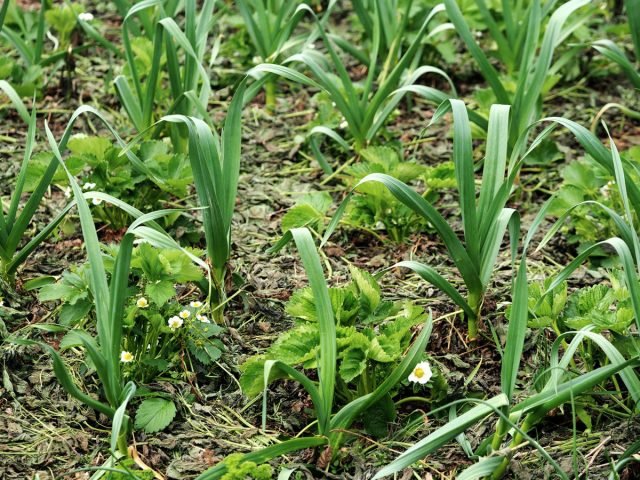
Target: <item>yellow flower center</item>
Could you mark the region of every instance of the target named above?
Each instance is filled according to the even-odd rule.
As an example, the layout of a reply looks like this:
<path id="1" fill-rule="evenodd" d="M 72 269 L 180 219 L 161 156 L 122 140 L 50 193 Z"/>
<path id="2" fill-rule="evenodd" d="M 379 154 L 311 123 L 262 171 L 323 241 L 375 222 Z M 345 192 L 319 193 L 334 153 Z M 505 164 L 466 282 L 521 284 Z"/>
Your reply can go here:
<path id="1" fill-rule="evenodd" d="M 423 369 L 421 368 L 417 368 L 414 370 L 414 374 L 417 378 L 421 378 L 423 377 L 425 373 Z"/>

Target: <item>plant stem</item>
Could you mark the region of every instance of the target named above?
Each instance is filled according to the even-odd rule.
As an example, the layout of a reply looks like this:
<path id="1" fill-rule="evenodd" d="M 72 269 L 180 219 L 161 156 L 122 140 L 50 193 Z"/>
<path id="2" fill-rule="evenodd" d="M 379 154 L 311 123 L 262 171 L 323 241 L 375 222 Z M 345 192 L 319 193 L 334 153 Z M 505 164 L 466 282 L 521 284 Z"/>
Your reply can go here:
<path id="1" fill-rule="evenodd" d="M 15 284 L 15 272 L 9 272 L 9 266 L 10 260 L 0 259 L 0 292 L 5 292 L 10 293 L 14 290 Z"/>
<path id="2" fill-rule="evenodd" d="M 481 310 L 483 301 L 483 297 L 482 293 L 469 292 L 467 301 L 472 310 L 475 312 L 475 316 L 467 315 L 468 329 L 468 336 L 470 340 L 474 340 L 477 338 L 479 325 L 481 318 Z"/>
<path id="3" fill-rule="evenodd" d="M 213 271 L 211 298 L 210 302 L 211 304 L 211 308 L 212 320 L 219 325 L 224 323 L 224 315 L 225 303 L 227 299 L 225 287 L 225 282 L 226 270 L 224 269 L 221 271 Z"/>
<path id="4" fill-rule="evenodd" d="M 496 469 L 493 473 L 490 478 L 493 480 L 498 480 L 502 478 L 506 472 L 510 462 L 510 458 L 505 457 L 501 463 Z M 531 414 L 529 414 L 525 419 L 521 427 L 522 432 L 526 432 L 530 430 L 537 421 L 536 417 Z M 512 441 L 509 446 L 510 450 L 516 447 L 523 441 L 523 437 L 520 432 L 516 432 Z"/>
<path id="5" fill-rule="evenodd" d="M 501 417 L 497 423 L 495 432 L 492 440 L 491 447 L 494 452 L 500 449 L 504 436 L 508 430 L 508 425 Z"/>
<path id="6" fill-rule="evenodd" d="M 129 421 L 125 421 L 118 435 L 118 441 L 117 443 L 119 452 L 127 457 L 128 457 L 128 443 Z"/>

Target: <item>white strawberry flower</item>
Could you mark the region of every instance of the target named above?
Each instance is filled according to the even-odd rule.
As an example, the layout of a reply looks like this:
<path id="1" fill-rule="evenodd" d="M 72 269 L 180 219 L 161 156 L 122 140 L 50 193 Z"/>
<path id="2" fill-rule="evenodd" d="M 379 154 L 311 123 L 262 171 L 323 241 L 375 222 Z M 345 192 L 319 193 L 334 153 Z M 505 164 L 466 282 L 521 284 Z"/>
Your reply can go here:
<path id="1" fill-rule="evenodd" d="M 136 304 L 138 308 L 146 308 L 150 305 L 145 297 L 142 297 L 137 300 Z"/>
<path id="2" fill-rule="evenodd" d="M 122 351 L 120 357 L 120 361 L 123 363 L 129 363 L 133 361 L 134 357 L 130 352 L 126 351 Z"/>
<path id="3" fill-rule="evenodd" d="M 410 382 L 417 383 L 423 385 L 427 383 L 431 378 L 433 374 L 430 365 L 428 361 L 423 361 L 416 365 L 411 373 L 408 378 Z"/>
<path id="4" fill-rule="evenodd" d="M 174 331 L 182 326 L 184 322 L 180 317 L 176 316 L 172 316 L 167 322 L 170 329 Z"/>

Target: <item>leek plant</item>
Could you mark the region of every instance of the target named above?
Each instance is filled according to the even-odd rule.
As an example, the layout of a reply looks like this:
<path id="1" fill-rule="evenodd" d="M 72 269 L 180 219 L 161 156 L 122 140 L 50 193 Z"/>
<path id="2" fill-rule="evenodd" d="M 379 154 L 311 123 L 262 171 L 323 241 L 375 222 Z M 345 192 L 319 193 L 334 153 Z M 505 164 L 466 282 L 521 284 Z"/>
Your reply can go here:
<path id="1" fill-rule="evenodd" d="M 602 335 L 592 332 L 589 326 L 579 331 L 564 333 L 557 338 L 552 347 L 548 372 L 549 379 L 540 393 L 526 399 L 511 409 L 506 410 L 512 420 L 521 420 L 520 429 L 525 433 L 541 421 L 550 410 L 574 398 L 606 380 L 618 371 L 633 401 L 633 410 L 638 411 L 640 399 L 640 380 L 633 368 L 640 363 L 637 356 L 628 360 Z M 640 243 L 633 221 L 630 198 L 627 194 L 623 165 L 614 142 L 610 140 L 610 162 L 622 200 L 624 211 L 622 216 L 597 202 L 582 202 L 594 207 L 603 208 L 620 229 L 621 238 L 614 237 L 587 248 L 559 272 L 547 289 L 545 296 L 559 285 L 597 248 L 607 245 L 617 253 L 624 268 L 629 293 L 637 324 L 640 325 L 640 285 L 638 281 Z M 502 372 L 503 388 L 509 388 L 513 393 L 527 318 L 526 273 L 519 272 L 514 299 L 514 318 L 510 321 Z M 583 340 L 588 340 L 602 350 L 609 361 L 609 365 L 604 366 L 565 382 L 573 356 Z M 495 452 L 499 450 L 511 426 L 508 422 L 500 420 L 490 447 Z M 541 210 L 529 230 L 525 243 L 525 251 L 542 222 L 551 203 L 549 201 Z M 577 204 L 562 215 L 544 237 L 536 249 L 541 249 L 555 233 L 568 215 L 581 204 Z M 501 452 L 497 457 L 501 459 L 490 478 L 501 478 L 509 465 L 508 452 Z M 581 129 L 577 129 L 569 123 L 580 142 L 590 142 L 604 149 L 596 137 Z M 508 448 L 514 449 L 525 440 L 521 432 L 515 432 Z M 573 335 L 573 340 L 567 345 L 565 339 Z M 560 349 L 565 350 L 561 359 L 559 355 Z"/>
<path id="2" fill-rule="evenodd" d="M 211 91 L 209 76 L 203 65 L 207 51 L 207 43 L 214 18 L 215 0 L 206 0 L 198 13 L 195 0 L 187 0 L 184 4 L 184 12 L 185 22 L 183 32 L 173 18 L 178 12 L 174 5 L 168 5 L 165 10 L 165 2 L 161 0 L 145 0 L 132 6 L 123 20 L 122 30 L 124 50 L 128 75 L 119 75 L 114 81 L 117 94 L 134 127 L 140 132 L 146 132 L 155 122 L 154 111 L 164 93 L 163 87 L 163 58 L 166 62 L 166 67 L 171 103 L 167 111 L 171 113 L 193 116 L 208 120 L 207 107 Z M 150 27 L 152 31 L 150 52 L 151 62 L 147 71 L 142 71 L 141 64 L 137 58 L 134 38 L 132 38 L 133 26 L 137 18 L 143 26 L 148 23 L 151 16 L 149 9 L 155 8 L 155 18 Z M 180 152 L 186 148 L 186 133 L 176 128 L 172 133 L 173 146 Z M 180 60 L 178 47 L 184 51 L 184 60 Z"/>
<path id="3" fill-rule="evenodd" d="M 120 455 L 127 455 L 127 438 L 131 425 L 123 410 L 136 391 L 133 382 L 124 383 L 120 365 L 124 307 L 128 293 L 128 283 L 131 255 L 136 237 L 161 247 L 181 248 L 153 221 L 174 211 L 166 210 L 145 214 L 111 196 L 97 192 L 83 192 L 72 174 L 67 170 L 62 156 L 72 132 L 72 128 L 79 115 L 92 110 L 81 106 L 73 115 L 58 144 L 49 128 L 45 125 L 49 143 L 57 163 L 66 170 L 77 208 L 89 264 L 89 285 L 94 303 L 96 323 L 95 337 L 86 331 L 75 329 L 68 332 L 64 339 L 64 348 L 82 347 L 93 364 L 102 386 L 101 399 L 97 399 L 87 394 L 76 384 L 59 353 L 47 343 L 21 339 L 13 339 L 15 343 L 38 344 L 50 354 L 53 360 L 55 374 L 61 384 L 70 394 L 81 402 L 112 419 L 113 423 L 112 447 Z M 112 275 L 109 281 L 104 265 L 99 241 L 87 198 L 94 198 L 114 204 L 136 218 L 124 234 L 115 261 Z"/>
<path id="4" fill-rule="evenodd" d="M 635 62 L 628 57 L 623 49 L 613 42 L 609 40 L 600 40 L 593 43 L 593 47 L 607 58 L 617 64 L 627 76 L 637 90 L 640 88 L 640 68 L 637 63 L 640 62 L 640 1 L 636 0 L 625 0 L 625 6 L 635 54 Z"/>
<path id="5" fill-rule="evenodd" d="M 464 241 L 460 240 L 446 219 L 434 208 L 432 204 L 404 183 L 388 175 L 376 173 L 368 175 L 359 181 L 342 203 L 331 222 L 324 237 L 326 241 L 337 226 L 350 198 L 359 186 L 371 181 L 383 184 L 397 199 L 429 222 L 443 241 L 467 289 L 466 300 L 451 283 L 429 266 L 415 261 L 400 262 L 398 266 L 409 268 L 447 294 L 463 311 L 468 323 L 468 335 L 471 340 L 477 337 L 482 305 L 485 293 L 492 279 L 493 271 L 507 227 L 511 226 L 512 251 L 514 247 L 520 218 L 515 210 L 505 207 L 517 176 L 522 159 L 513 157 L 507 167 L 507 158 L 510 106 L 494 105 L 490 113 L 488 132 L 480 193 L 476 195 L 471 127 L 465 104 L 459 100 L 452 99 L 438 111 L 453 110 L 453 159 L 463 227 Z"/>
<path id="6" fill-rule="evenodd" d="M 304 0 L 236 0 L 237 7 L 241 14 L 246 28 L 260 63 L 279 63 L 280 58 L 284 52 L 306 41 L 304 36 L 292 37 L 293 32 L 303 18 L 305 11 L 297 7 L 303 4 Z M 276 93 L 276 84 L 272 76 L 264 82 L 266 107 L 271 110 L 275 109 Z"/>
<path id="7" fill-rule="evenodd" d="M 10 0 L 4 0 L 1 12 L 2 16 L 2 27 L 0 31 L 0 37 L 14 46 L 16 50 L 24 60 L 27 67 L 41 66 L 43 59 L 43 55 L 46 26 L 45 16 L 49 6 L 47 0 L 41 0 L 40 7 L 37 17 L 36 29 L 34 33 L 23 16 L 19 14 L 14 15 L 15 19 L 15 25 L 10 26 L 5 23 L 7 13 L 9 9 Z M 54 61 L 64 56 L 67 52 L 58 52 L 50 61 Z"/>
<path id="8" fill-rule="evenodd" d="M 498 103 L 512 105 L 512 128 L 510 132 L 509 149 L 514 148 L 517 141 L 528 126 L 541 117 L 541 106 L 544 92 L 552 76 L 569 60 L 575 56 L 575 47 L 566 52 L 562 57 L 554 62 L 554 54 L 556 47 L 568 38 L 574 30 L 585 23 L 591 13 L 591 9 L 578 13 L 578 10 L 590 4 L 590 0 L 570 0 L 555 9 L 556 1 L 543 2 L 539 0 L 528 2 L 511 2 L 507 0 L 502 1 L 502 10 L 503 22 L 496 19 L 489 9 L 485 0 L 478 0 L 477 5 L 484 21 L 497 47 L 496 54 L 504 70 L 504 76 L 500 75 L 476 41 L 458 5 L 456 0 L 444 0 L 447 13 L 456 30 L 479 67 L 481 73 L 489 85 Z M 515 91 L 510 91 L 509 85 L 515 77 Z M 542 28 L 547 17 L 550 17 L 544 29 Z M 540 42 L 541 30 L 545 31 Z"/>
<path id="9" fill-rule="evenodd" d="M 28 129 L 23 160 L 16 181 L 7 210 L 4 210 L 4 203 L 0 208 L 0 287 L 7 291 L 11 290 L 15 280 L 16 271 L 27 258 L 53 231 L 63 219 L 71 206 L 66 207 L 51 220 L 44 228 L 27 240 L 27 232 L 35 213 L 48 189 L 58 166 L 57 160 L 53 157 L 37 185 L 24 205 L 21 205 L 22 196 L 24 192 L 27 174 L 27 167 L 35 146 L 37 124 L 35 106 L 30 115 L 17 93 L 6 81 L 0 81 L 0 89 L 9 97 L 23 121 L 28 125 Z"/>
<path id="10" fill-rule="evenodd" d="M 222 131 L 220 135 L 204 121 L 196 117 L 175 114 L 162 117 L 157 123 L 168 123 L 184 127 L 188 133 L 188 154 L 192 170 L 199 204 L 202 210 L 207 256 L 211 265 L 210 298 L 214 319 L 222 324 L 226 294 L 227 267 L 231 250 L 231 225 L 235 206 L 240 169 L 242 130 L 242 108 L 245 95 L 245 84 L 243 80 L 238 87 L 230 104 Z M 142 132 L 129 146 L 130 147 L 146 133 Z"/>
<path id="11" fill-rule="evenodd" d="M 267 408 L 267 388 L 269 383 L 278 378 L 288 378 L 300 383 L 312 399 L 317 421 L 317 434 L 311 437 L 290 439 L 257 452 L 246 454 L 242 459 L 248 461 L 266 461 L 277 456 L 305 448 L 324 446 L 331 457 L 344 442 L 344 433 L 359 416 L 382 399 L 394 386 L 407 377 L 424 352 L 431 332 L 431 318 L 428 319 L 421 332 L 399 365 L 372 392 L 355 399 L 335 412 L 335 391 L 337 371 L 337 359 L 336 326 L 329 291 L 317 250 L 309 230 L 305 228 L 295 228 L 288 231 L 272 250 L 278 250 L 293 239 L 301 257 L 313 295 L 320 331 L 320 343 L 317 364 L 317 382 L 282 361 L 274 360 L 267 360 L 264 366 L 263 429 L 265 425 Z M 226 467 L 223 462 L 199 475 L 196 480 L 212 480 L 220 478 L 225 474 Z"/>
<path id="12" fill-rule="evenodd" d="M 484 420 L 494 412 L 498 418 L 493 436 L 485 439 L 474 453 L 480 460 L 459 474 L 456 478 L 465 479 L 490 478 L 499 480 L 507 471 L 512 451 L 525 441 L 533 445 L 553 467 L 560 478 L 569 478 L 559 466 L 528 433 L 552 410 L 570 402 L 580 395 L 587 394 L 596 386 L 619 374 L 636 405 L 640 399 L 640 380 L 634 370 L 640 363 L 638 355 L 627 360 L 604 336 L 591 331 L 591 326 L 576 332 L 568 332 L 559 336 L 552 345 L 549 364 L 544 373 L 548 378 L 541 390 L 537 391 L 518 403 L 512 405 L 527 327 L 529 301 L 526 262 L 526 253 L 537 227 L 544 216 L 544 208 L 525 239 L 524 249 L 513 285 L 512 308 L 501 364 L 501 393 L 489 400 L 482 402 L 433 432 L 406 451 L 390 464 L 381 469 L 374 478 L 382 478 L 404 469 L 433 452 L 462 433 L 470 426 Z M 610 363 L 583 374 L 573 377 L 569 366 L 577 349 L 584 340 L 589 340 L 603 351 Z M 549 291 L 566 278 L 571 269 L 567 268 L 552 284 Z M 512 438 L 505 449 L 501 447 L 509 434 Z M 574 337 L 567 346 L 566 340 L 570 336 Z M 478 400 L 466 400 L 455 403 L 474 402 Z M 637 285 L 637 276 L 632 279 Z"/>
<path id="13" fill-rule="evenodd" d="M 386 61 L 396 61 L 402 53 L 403 49 L 413 36 L 414 19 L 421 15 L 423 7 L 427 8 L 424 2 L 414 2 L 414 0 L 354 0 L 352 4 L 358 19 L 364 30 L 366 38 L 371 42 L 375 44 L 379 37 L 380 44 L 379 51 L 394 53 L 387 56 Z M 347 41 L 337 36 L 330 37 L 344 50 L 352 55 L 363 63 L 368 63 L 367 54 Z M 446 23 L 435 27 L 430 37 L 438 33 L 451 28 L 452 24 Z M 423 41 L 416 53 L 411 66 L 415 67 L 422 57 Z M 379 32 L 376 24 L 379 24 Z"/>
<path id="14" fill-rule="evenodd" d="M 516 211 L 505 207 L 517 179 L 520 168 L 527 156 L 559 125 L 569 129 L 588 154 L 611 174 L 615 174 L 615 167 L 607 150 L 592 133 L 575 122 L 559 117 L 549 117 L 533 124 L 523 131 L 512 150 L 507 164 L 508 141 L 511 129 L 508 106 L 494 105 L 490 112 L 487 140 L 480 191 L 476 200 L 474 169 L 470 123 L 463 103 L 459 100 L 450 100 L 448 104 L 443 104 L 434 117 L 434 122 L 444 112 L 451 108 L 453 112 L 454 126 L 454 142 L 453 155 L 463 228 L 464 242 L 460 240 L 442 215 L 426 200 L 403 182 L 384 174 L 371 174 L 361 179 L 339 207 L 325 234 L 325 242 L 337 226 L 355 189 L 366 182 L 374 181 L 385 185 L 396 198 L 430 222 L 443 241 L 467 288 L 467 298 L 462 297 L 456 288 L 431 267 L 414 261 L 402 262 L 397 265 L 414 270 L 418 275 L 443 291 L 463 310 L 468 322 L 468 335 L 473 340 L 477 335 L 482 303 L 486 291 L 491 281 L 492 273 L 507 227 L 511 226 L 511 245 L 513 258 L 519 219 Z M 630 203 L 636 214 L 640 216 L 640 188 L 628 178 L 623 178 Z M 534 126 L 544 122 L 550 124 L 527 146 L 529 132 Z"/>
<path id="15" fill-rule="evenodd" d="M 366 59 L 367 75 L 362 84 L 355 84 L 333 45 L 335 38 L 326 33 L 320 21 L 306 4 L 299 8 L 309 10 L 316 20 L 320 36 L 329 55 L 329 60 L 314 49 L 306 49 L 285 59 L 282 65 L 268 64 L 258 65 L 248 72 L 250 76 L 262 78 L 267 74 L 274 74 L 318 89 L 326 93 L 344 118 L 350 138 L 346 139 L 333 129 L 325 125 L 315 126 L 309 133 L 311 149 L 324 171 L 331 174 L 332 168 L 320 150 L 317 136 L 326 136 L 348 151 L 352 149 L 357 153 L 375 140 L 386 121 L 406 94 L 410 92 L 421 96 L 435 105 L 439 105 L 447 99 L 456 96 L 455 88 L 446 73 L 435 67 L 424 66 L 409 70 L 424 37 L 434 34 L 426 31 L 435 15 L 444 9 L 440 6 L 434 7 L 424 20 L 414 39 L 400 58 L 396 58 L 397 49 L 390 51 L 383 50 L 382 35 L 384 20 L 381 15 L 376 17 L 374 43 L 371 52 Z M 424 74 L 436 74 L 444 78 L 451 88 L 451 94 L 446 94 L 438 89 L 416 84 Z M 300 64 L 309 70 L 313 76 L 307 76 L 287 65 Z M 396 33 L 399 42 L 404 34 L 402 29 Z"/>

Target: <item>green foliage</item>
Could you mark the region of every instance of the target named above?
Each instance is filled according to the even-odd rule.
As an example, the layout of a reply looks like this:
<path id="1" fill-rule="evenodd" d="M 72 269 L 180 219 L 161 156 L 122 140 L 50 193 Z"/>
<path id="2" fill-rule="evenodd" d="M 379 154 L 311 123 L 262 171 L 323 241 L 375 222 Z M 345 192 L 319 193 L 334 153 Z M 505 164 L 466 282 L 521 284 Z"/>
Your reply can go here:
<path id="1" fill-rule="evenodd" d="M 53 6 L 45 12 L 45 18 L 47 22 L 53 29 L 57 33 L 60 44 L 60 48 L 64 50 L 69 46 L 71 34 L 77 25 L 77 17 L 83 10 L 83 6 L 79 4 L 69 4 L 65 3 L 60 5 Z"/>
<path id="2" fill-rule="evenodd" d="M 567 283 L 563 282 L 550 289 L 553 279 L 549 278 L 542 282 L 532 282 L 529 287 L 529 316 L 528 327 L 533 328 L 553 328 L 558 335 L 565 331 L 578 330 L 589 327 L 598 332 L 607 330 L 619 333 L 626 332 L 633 321 L 633 313 L 630 302 L 628 290 L 624 286 L 619 275 L 614 273 L 609 276 L 612 286 L 601 284 L 578 289 L 567 296 Z M 507 317 L 510 317 L 511 309 L 507 308 Z"/>
<path id="3" fill-rule="evenodd" d="M 611 173 L 592 159 L 587 157 L 571 162 L 561 170 L 563 182 L 549 207 L 549 214 L 560 218 L 567 210 L 577 207 L 576 215 L 572 215 L 563 227 L 563 232 L 570 243 L 578 244 L 579 251 L 583 251 L 605 237 L 616 235 L 617 227 L 615 222 L 604 208 L 594 208 L 590 202 L 596 202 L 614 211 L 621 211 L 623 207 L 622 200 L 616 187 L 614 178 Z M 638 178 L 635 170 L 640 164 L 640 148 L 633 147 L 623 155 L 633 167 L 629 169 L 629 176 L 634 179 Z M 598 261 L 598 257 L 593 257 L 592 261 Z M 600 257 L 605 256 L 604 252 L 600 252 Z M 598 225 L 597 230 L 592 227 Z"/>
<path id="4" fill-rule="evenodd" d="M 320 37 L 328 53 L 328 58 L 312 48 L 307 48 L 285 59 L 281 65 L 269 63 L 258 65 L 249 71 L 247 75 L 260 79 L 251 88 L 252 93 L 275 75 L 321 90 L 326 93 L 344 119 L 344 124 L 349 136 L 345 139 L 330 126 L 324 124 L 313 127 L 308 133 L 310 146 L 318 162 L 326 173 L 332 173 L 331 166 L 320 150 L 319 137 L 328 137 L 346 150 L 354 149 L 356 153 L 378 140 L 378 136 L 386 121 L 407 93 L 416 94 L 437 105 L 456 94 L 449 77 L 440 69 L 433 67 L 411 67 L 417 52 L 432 20 L 441 9 L 435 8 L 425 15 L 418 31 L 408 47 L 399 54 L 399 41 L 393 49 L 384 51 L 381 32 L 385 21 L 379 14 L 373 27 L 376 31 L 375 42 L 368 55 L 364 55 L 347 42 L 341 41 L 338 36 L 327 33 L 324 23 L 327 14 L 320 20 L 309 7 L 303 4 L 300 8 L 307 11 L 314 16 Z M 338 54 L 338 49 L 344 50 L 365 64 L 368 75 L 360 82 L 354 82 L 345 63 Z M 427 74 L 435 74 L 444 78 L 452 90 L 451 96 L 435 88 L 418 85 L 419 78 Z M 307 76 L 286 65 L 299 64 L 311 72 L 311 76 Z M 396 34 L 397 39 L 403 35 L 402 27 Z M 331 2 L 328 11 L 335 2 Z"/>
<path id="5" fill-rule="evenodd" d="M 135 417 L 135 428 L 150 433 L 158 432 L 166 428 L 174 419 L 176 412 L 176 408 L 173 401 L 157 397 L 144 400 L 138 407 Z"/>
<path id="6" fill-rule="evenodd" d="M 93 305 L 93 300 L 89 287 L 88 266 L 85 264 L 78 267 L 74 267 L 69 271 L 65 271 L 57 282 L 45 285 L 39 290 L 38 298 L 42 302 L 62 300 L 62 305 L 59 313 L 58 322 L 63 325 L 68 326 L 72 326 L 77 324 L 88 315 Z"/>
<path id="7" fill-rule="evenodd" d="M 167 144 L 161 141 L 146 141 L 130 152 L 140 160 L 146 171 L 142 171 L 131 162 L 127 156 L 123 154 L 123 149 L 113 145 L 111 141 L 104 137 L 76 135 L 69 140 L 68 147 L 70 154 L 66 161 L 66 166 L 70 172 L 81 178 L 83 191 L 95 190 L 111 195 L 142 211 L 159 209 L 162 202 L 172 197 L 184 197 L 187 193 L 187 187 L 194 182 L 188 160 L 185 155 L 171 153 Z M 93 214 L 98 220 L 111 226 L 116 229 L 123 228 L 128 223 L 128 214 L 117 207 L 94 200 Z M 39 180 L 47 168 L 50 155 L 40 154 L 35 156 L 28 165 L 25 190 L 29 191 L 36 188 Z M 68 184 L 65 172 L 60 167 L 51 181 L 62 186 Z"/>
<path id="8" fill-rule="evenodd" d="M 617 282 L 617 288 L 612 288 L 606 285 L 601 284 L 580 289 L 570 295 L 564 315 L 563 322 L 569 329 L 578 330 L 588 326 L 593 326 L 595 331 L 609 330 L 619 333 L 625 332 L 634 321 L 634 317 L 627 290 Z"/>
<path id="9" fill-rule="evenodd" d="M 293 228 L 306 227 L 322 235 L 327 222 L 327 213 L 333 201 L 330 195 L 326 192 L 312 192 L 303 195 L 298 198 L 295 205 L 288 210 L 282 218 L 281 227 L 282 232 L 284 233 Z"/>
<path id="10" fill-rule="evenodd" d="M 267 480 L 271 479 L 273 473 L 272 468 L 268 464 L 258 465 L 256 462 L 245 460 L 243 454 L 232 454 L 225 458 L 224 463 L 227 472 L 222 475 L 221 480 Z"/>
<path id="11" fill-rule="evenodd" d="M 161 307 L 170 299 L 176 296 L 175 284 L 181 284 L 189 282 L 200 282 L 203 278 L 202 272 L 186 254 L 179 250 L 173 249 L 159 249 L 147 244 L 142 244 L 134 250 L 131 265 L 132 269 L 140 271 L 141 282 L 144 286 L 144 294 L 148 296 L 152 302 Z"/>
<path id="12" fill-rule="evenodd" d="M 550 291 L 548 290 L 551 284 L 551 279 L 547 279 L 543 283 L 537 282 L 529 284 L 529 299 L 528 303 L 529 309 L 529 317 L 528 326 L 531 328 L 541 328 L 555 326 L 558 332 L 558 321 L 565 309 L 567 298 L 567 285 L 565 281 Z"/>
<path id="13" fill-rule="evenodd" d="M 133 459 L 122 458 L 114 468 L 116 471 L 111 470 L 106 472 L 104 478 L 108 480 L 153 480 L 155 477 L 152 470 L 139 470 Z"/>
<path id="14" fill-rule="evenodd" d="M 349 225 L 369 230 L 386 232 L 393 242 L 401 243 L 411 234 L 426 229 L 428 224 L 425 219 L 398 200 L 382 184 L 372 183 L 367 183 L 358 187 L 358 192 L 364 194 L 356 196 L 350 204 L 347 212 L 346 221 Z M 428 168 L 409 161 L 401 161 L 400 156 L 396 151 L 388 147 L 369 147 L 360 151 L 362 161 L 345 169 L 345 173 L 351 177 L 353 185 L 368 175 L 374 173 L 381 173 L 389 175 L 403 182 L 410 182 L 423 176 L 428 177 Z M 443 170 L 439 170 L 437 174 L 441 174 Z"/>
<path id="15" fill-rule="evenodd" d="M 159 248 L 143 242 L 139 247 L 133 249 L 131 257 L 131 273 L 136 280 L 135 293 L 140 296 L 146 296 L 158 307 L 163 307 L 167 301 L 176 296 L 175 284 L 180 284 L 203 281 L 203 275 L 201 269 L 194 265 L 190 257 L 179 249 Z M 89 264 L 84 264 L 69 271 L 65 272 L 57 282 L 42 286 L 39 290 L 39 301 L 62 301 L 62 306 L 60 321 L 66 325 L 74 325 L 88 313 L 89 308 L 93 301 L 89 286 Z M 111 274 L 118 249 L 115 245 L 108 248 L 110 254 L 104 258 L 107 269 Z M 84 311 L 86 306 L 86 311 L 84 315 L 79 316 L 71 312 Z M 195 250 L 189 250 L 192 254 L 197 255 L 201 253 Z M 66 308 L 71 309 L 67 314 Z"/>
<path id="16" fill-rule="evenodd" d="M 183 251 L 175 248 L 158 248 L 143 242 L 139 247 L 134 248 L 131 255 L 130 274 L 134 282 L 128 290 L 130 296 L 124 310 L 122 350 L 132 354 L 133 360 L 123 367 L 125 376 L 142 383 L 151 381 L 162 373 L 179 378 L 179 371 L 184 368 L 183 354 L 188 352 L 198 365 L 208 366 L 220 358 L 224 347 L 219 337 L 223 329 L 210 321 L 208 308 L 199 301 L 187 306 L 178 303 L 176 285 L 203 281 L 202 270 L 193 264 L 192 258 L 187 253 L 198 256 L 201 252 L 194 250 Z M 94 300 L 90 287 L 89 263 L 64 273 L 57 282 L 42 286 L 39 291 L 39 300 L 44 301 L 61 301 L 59 323 L 68 327 L 76 327 L 86 322 L 93 310 Z M 111 245 L 103 259 L 108 273 L 112 275 L 114 263 L 119 249 Z M 171 329 L 168 325 L 169 319 L 186 311 L 188 315 L 179 328 Z"/>
<path id="17" fill-rule="evenodd" d="M 439 193 L 443 190 L 449 190 L 456 187 L 455 167 L 453 161 L 445 161 L 433 166 L 428 166 L 424 167 L 425 170 L 422 178 L 425 184 L 426 190 L 423 196 L 430 201 L 436 201 L 439 197 Z"/>
<path id="18" fill-rule="evenodd" d="M 380 288 L 374 277 L 362 270 L 351 267 L 352 281 L 344 287 L 329 288 L 329 296 L 336 324 L 337 370 L 338 393 L 345 401 L 350 401 L 373 391 L 399 363 L 410 342 L 413 327 L 425 322 L 426 316 L 423 309 L 408 302 L 390 302 L 382 299 Z M 304 288 L 294 293 L 286 306 L 286 312 L 296 320 L 295 327 L 281 335 L 265 353 L 248 359 L 241 367 L 243 373 L 240 380 L 244 393 L 250 396 L 257 396 L 264 387 L 262 374 L 265 362 L 275 360 L 291 366 L 300 366 L 305 369 L 317 368 L 317 359 L 320 348 L 320 331 L 315 300 L 311 288 Z M 388 404 L 388 400 L 381 400 L 381 404 L 377 408 Z"/>
<path id="19" fill-rule="evenodd" d="M 4 80 L 10 83 L 14 88 L 17 94 L 21 97 L 31 97 L 35 95 L 39 96 L 44 86 L 44 73 L 43 68 L 39 65 L 21 66 L 19 62 L 8 55 L 0 55 L 0 80 Z"/>

